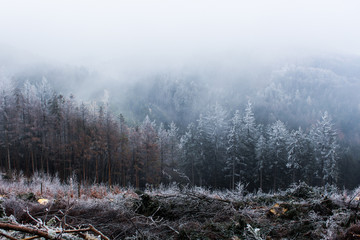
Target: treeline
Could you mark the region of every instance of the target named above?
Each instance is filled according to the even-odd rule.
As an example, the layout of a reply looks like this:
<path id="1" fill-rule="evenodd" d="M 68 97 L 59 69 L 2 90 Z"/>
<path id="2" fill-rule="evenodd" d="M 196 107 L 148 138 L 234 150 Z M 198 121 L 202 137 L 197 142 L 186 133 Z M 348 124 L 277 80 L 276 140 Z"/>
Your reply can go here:
<path id="1" fill-rule="evenodd" d="M 122 115 L 114 116 L 109 109 L 109 105 L 106 99 L 98 105 L 94 103 L 88 104 L 78 104 L 73 96 L 67 98 L 52 91 L 45 78 L 41 83 L 35 86 L 27 82 L 21 87 L 14 87 L 11 81 L 2 81 L 1 91 L 0 126 L 0 167 L 10 173 L 14 171 L 22 171 L 27 176 L 40 172 L 50 174 L 58 174 L 61 179 L 65 180 L 75 174 L 80 182 L 102 183 L 126 185 L 130 184 L 136 187 L 143 187 L 147 184 L 159 184 L 162 180 L 166 160 L 175 165 L 175 152 L 178 147 L 176 133 L 177 129 L 173 123 L 168 131 L 161 125 L 157 128 L 155 123 L 150 121 L 148 117 L 138 126 L 128 127 Z"/>
<path id="2" fill-rule="evenodd" d="M 307 131 L 300 129 L 290 131 L 283 122 L 279 120 L 269 125 L 265 126 L 256 123 L 250 101 L 243 114 L 237 111 L 228 120 L 228 114 L 220 105 L 216 105 L 198 119 L 196 124 L 190 124 L 185 135 L 181 137 L 180 143 L 181 149 L 181 168 L 189 177 L 192 184 L 199 185 L 222 186 L 232 188 L 239 182 L 247 183 L 249 189 L 261 189 L 266 190 L 284 188 L 295 182 L 303 181 L 311 185 L 337 184 L 339 173 L 340 147 L 337 140 L 337 134 L 327 112 L 325 112 L 319 121 Z"/>
<path id="3" fill-rule="evenodd" d="M 339 161 L 341 156 L 336 132 L 329 116 L 325 111 L 319 122 L 307 130 L 289 130 L 280 120 L 264 127 L 256 122 L 250 101 L 242 114 L 239 110 L 231 114 L 216 103 L 202 114 L 196 122 L 189 124 L 183 135 L 174 123 L 166 125 L 156 123 L 147 117 L 140 123 L 134 126 L 129 126 L 122 115 L 115 116 L 110 110 L 107 99 L 98 104 L 78 104 L 73 96 L 66 98 L 52 90 L 45 79 L 35 86 L 27 82 L 22 86 L 14 86 L 9 79 L 3 79 L 1 89 L 0 106 L 0 167 L 10 173 L 14 171 L 23 171 L 25 175 L 29 176 L 36 172 L 51 174 L 58 174 L 63 181 L 75 174 L 80 182 L 131 185 L 138 188 L 150 184 L 155 185 L 175 181 L 197 185 L 219 188 L 234 188 L 237 182 L 248 183 L 248 189 L 261 189 L 266 190 L 282 188 L 300 180 L 312 185 L 336 184 L 339 179 Z"/>

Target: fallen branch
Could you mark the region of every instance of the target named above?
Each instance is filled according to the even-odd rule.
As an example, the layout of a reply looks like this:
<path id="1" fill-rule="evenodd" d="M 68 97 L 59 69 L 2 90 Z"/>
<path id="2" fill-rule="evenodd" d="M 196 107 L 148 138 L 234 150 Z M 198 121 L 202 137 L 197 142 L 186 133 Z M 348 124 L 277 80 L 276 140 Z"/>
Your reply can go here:
<path id="1" fill-rule="evenodd" d="M 21 239 L 22 240 L 30 240 L 39 238 L 39 236 L 31 236 L 33 237 L 29 237 Z"/>
<path id="2" fill-rule="evenodd" d="M 178 231 L 172 227 L 168 225 L 166 225 L 168 228 L 172 230 L 178 235 L 180 234 L 179 231 Z"/>
<path id="3" fill-rule="evenodd" d="M 32 237 L 26 238 L 26 240 L 34 239 L 39 237 L 43 237 L 47 239 L 55 239 L 55 236 L 52 236 L 46 232 L 41 230 L 35 229 L 29 227 L 6 223 L 0 223 L 0 228 L 6 230 L 13 230 L 17 231 L 37 235 Z M 97 235 L 101 236 L 102 239 L 106 240 L 110 240 L 110 239 L 90 224 L 88 228 L 78 229 L 73 229 L 60 231 L 56 231 L 57 234 L 68 233 L 79 233 L 88 232 L 90 231 Z M 0 235 L 5 237 L 11 240 L 17 240 L 17 239 L 0 231 Z"/>
<path id="4" fill-rule="evenodd" d="M 6 230 L 13 230 L 27 233 L 37 235 L 46 239 L 54 239 L 55 237 L 48 234 L 47 232 L 36 229 L 30 228 L 29 227 L 12 224 L 6 223 L 0 223 L 0 228 Z"/>
<path id="5" fill-rule="evenodd" d="M 100 235 L 102 239 L 106 240 L 110 240 L 110 239 L 94 227 L 90 224 L 89 225 L 90 230 L 96 234 Z"/>
<path id="6" fill-rule="evenodd" d="M 74 229 L 68 230 L 58 231 L 55 233 L 80 233 L 78 232 L 82 233 L 81 232 L 91 231 L 93 230 L 89 227 L 90 228 L 80 229 Z"/>

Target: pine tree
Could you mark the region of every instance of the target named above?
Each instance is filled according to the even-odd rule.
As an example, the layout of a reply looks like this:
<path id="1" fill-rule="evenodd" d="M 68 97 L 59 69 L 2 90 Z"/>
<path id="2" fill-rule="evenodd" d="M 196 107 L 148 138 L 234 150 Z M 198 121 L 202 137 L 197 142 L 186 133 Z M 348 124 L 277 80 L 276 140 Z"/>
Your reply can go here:
<path id="1" fill-rule="evenodd" d="M 287 148 L 288 152 L 288 155 L 286 167 L 291 169 L 292 181 L 294 184 L 296 181 L 296 177 L 299 170 L 301 169 L 302 173 L 300 176 L 305 177 L 309 176 L 309 172 L 310 166 L 308 166 L 312 154 L 312 150 L 310 147 L 309 141 L 301 128 L 295 131 L 293 130 L 290 135 Z M 300 180 L 307 180 L 306 178 Z"/>
<path id="2" fill-rule="evenodd" d="M 232 118 L 230 123 L 230 127 L 227 138 L 227 154 L 226 167 L 225 171 L 228 172 L 228 176 L 230 176 L 231 180 L 231 188 L 234 189 L 235 187 L 236 177 L 240 178 L 241 175 L 243 175 L 243 171 L 241 167 L 241 145 L 240 139 L 241 123 L 241 117 L 239 111 L 237 110 Z"/>
<path id="3" fill-rule="evenodd" d="M 246 106 L 241 132 L 241 157 L 243 160 L 245 167 L 245 182 L 250 183 L 250 187 L 253 188 L 253 175 L 252 173 L 256 171 L 256 155 L 255 151 L 257 139 L 259 134 L 258 135 L 258 130 L 256 125 L 255 120 L 254 114 L 252 110 L 252 105 L 250 101 L 248 101 L 247 108 Z"/>
<path id="4" fill-rule="evenodd" d="M 177 163 L 179 152 L 179 145 L 178 132 L 178 128 L 174 122 L 171 122 L 169 132 L 168 130 L 169 144 L 169 165 L 171 168 L 175 168 Z"/>
<path id="5" fill-rule="evenodd" d="M 216 105 L 210 107 L 209 111 L 205 114 L 201 122 L 198 123 L 198 127 L 201 128 L 202 134 L 200 134 L 202 138 L 204 156 L 206 163 L 203 165 L 207 167 L 207 172 L 204 179 L 207 185 L 208 184 L 216 187 L 223 184 L 222 179 L 222 174 L 220 170 L 224 169 L 226 158 L 226 144 L 225 146 L 227 128 L 228 128 L 226 119 L 227 115 L 227 111 L 223 107 L 218 104 L 214 104 Z"/>
<path id="6" fill-rule="evenodd" d="M 316 156 L 318 167 L 318 173 L 321 180 L 321 183 L 324 187 L 325 183 L 333 184 L 337 184 L 338 168 L 338 155 L 339 145 L 337 141 L 337 133 L 330 117 L 326 111 L 322 116 L 321 120 L 317 123 L 313 130 L 313 139 L 315 146 L 316 152 Z"/>
<path id="7" fill-rule="evenodd" d="M 162 122 L 159 126 L 157 136 L 158 134 L 157 144 L 159 148 L 160 162 L 160 166 L 161 178 L 161 182 L 163 182 L 165 173 L 164 170 L 169 149 L 168 148 L 169 142 L 169 138 L 168 133 L 164 127 L 163 123 Z"/>
<path id="8" fill-rule="evenodd" d="M 285 186 L 288 182 L 286 171 L 287 153 L 287 144 L 289 136 L 288 131 L 285 126 L 284 123 L 279 120 L 274 123 L 275 124 L 270 125 L 267 132 L 268 138 L 268 147 L 270 159 L 270 163 L 269 167 L 272 171 L 273 185 L 273 189 L 276 190 L 281 184 Z"/>
<path id="9" fill-rule="evenodd" d="M 259 189 L 263 190 L 264 174 L 264 170 L 266 166 L 267 153 L 268 153 L 267 149 L 267 145 L 266 138 L 262 135 L 261 134 L 257 141 L 255 149 L 256 159 L 256 164 L 258 176 L 259 185 Z"/>
<path id="10" fill-rule="evenodd" d="M 193 123 L 190 123 L 187 128 L 187 130 L 180 140 L 180 144 L 181 156 L 180 166 L 182 170 L 189 178 L 192 185 L 193 186 L 197 184 L 202 181 L 196 181 L 196 177 L 201 180 L 201 172 L 199 171 L 199 167 L 201 159 L 201 150 L 199 147 L 200 145 L 198 141 L 198 135 L 196 127 Z"/>

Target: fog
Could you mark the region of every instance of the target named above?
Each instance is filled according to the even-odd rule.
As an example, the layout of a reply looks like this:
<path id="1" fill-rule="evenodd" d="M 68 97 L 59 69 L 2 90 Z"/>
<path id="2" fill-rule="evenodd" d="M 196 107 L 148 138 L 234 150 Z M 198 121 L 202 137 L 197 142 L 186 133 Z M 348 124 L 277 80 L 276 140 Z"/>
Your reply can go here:
<path id="1" fill-rule="evenodd" d="M 360 52 L 358 24 L 360 20 L 357 10 L 360 4 L 355 1 L 253 1 L 249 2 L 235 1 L 152 1 L 37 1 L 16 1 L 2 1 L 0 12 L 0 64 L 2 71 L 22 81 L 26 79 L 38 81 L 43 77 L 47 78 L 60 93 L 75 93 L 79 100 L 88 100 L 95 97 L 99 99 L 104 89 L 108 89 L 116 101 L 124 102 L 123 98 L 130 95 L 135 98 L 139 93 L 133 89 L 133 95 L 129 94 L 128 88 L 123 87 L 124 83 L 150 81 L 149 87 L 159 79 L 185 80 L 194 79 L 211 86 L 204 92 L 236 89 L 245 96 L 249 96 L 249 88 L 263 89 L 269 84 L 275 72 L 289 65 L 328 68 L 332 71 L 341 70 L 341 75 L 356 72 L 357 62 L 341 56 L 358 56 Z"/>
<path id="2" fill-rule="evenodd" d="M 273 179 L 273 189 L 284 186 L 304 177 L 287 162 L 294 153 L 289 151 L 289 144 L 301 134 L 306 154 L 295 158 L 302 159 L 301 172 L 305 169 L 309 184 L 322 185 L 324 179 L 352 188 L 359 185 L 360 161 L 359 157 L 360 135 L 360 60 L 359 3 L 355 1 L 296 1 L 281 0 L 269 1 L 156 0 L 148 1 L 83 1 L 54 0 L 0 1 L 0 137 L 0 166 L 8 165 L 8 169 L 23 158 L 18 152 L 19 138 L 27 160 L 26 171 L 30 175 L 30 159 L 34 160 L 33 150 L 41 167 L 46 156 L 53 156 L 52 162 L 57 164 L 59 153 L 73 144 L 80 144 L 69 152 L 64 150 L 62 157 L 81 165 L 90 159 L 97 166 L 98 157 L 102 155 L 102 169 L 109 167 L 109 175 L 96 180 L 111 182 L 111 161 L 115 173 L 118 166 L 115 159 L 120 142 L 130 144 L 120 159 L 135 159 L 138 150 L 143 151 L 145 135 L 151 132 L 153 137 L 149 144 L 155 148 L 150 151 L 155 162 L 160 161 L 159 138 L 172 129 L 172 145 L 179 147 L 171 164 L 190 176 L 189 160 L 194 159 L 201 165 L 199 179 L 192 178 L 192 184 L 215 186 L 220 182 L 224 186 L 229 186 L 229 180 L 221 174 L 232 168 L 232 188 L 235 183 L 235 166 L 239 168 L 237 181 L 252 182 L 249 188 L 257 188 L 253 176 L 264 166 L 268 190 Z M 329 168 L 313 182 L 312 177 L 325 164 Z M 85 158 L 83 148 L 93 151 L 95 145 L 99 152 Z M 63 180 L 72 174 L 63 161 Z M 120 180 L 133 184 L 140 176 Z M 81 177 L 97 175 L 91 169 Z M 273 171 L 273 165 L 281 161 L 278 171 Z M 276 180 L 281 180 L 286 185 L 276 186 Z M 108 154 L 100 153 L 106 145 Z M 44 141 L 36 147 L 34 141 Z M 324 142 L 329 152 L 323 152 Z M 135 168 L 129 167 L 129 177 Z M 316 162 L 318 170 L 310 167 Z M 284 133 L 277 140 L 277 132 Z M 270 152 L 259 158 L 259 153 Z M 38 170 L 33 162 L 32 171 Z M 50 151 L 44 153 L 43 146 Z M 156 172 L 154 179 L 161 176 Z M 54 164 L 53 173 L 58 170 Z M 149 183 L 145 180 L 139 186 Z"/>
<path id="3" fill-rule="evenodd" d="M 1 37 L 0 44 L 5 48 L 12 48 L 44 60 L 85 66 L 107 72 L 142 70 L 149 71 L 167 68 L 173 69 L 206 61 L 221 61 L 230 57 L 250 56 L 271 62 L 277 56 L 330 52 L 352 54 L 359 54 L 360 50 L 358 25 L 360 18 L 358 11 L 360 4 L 356 1 L 250 1 L 168 1 L 56 1 L 16 1 L 2 1 L 0 12 L 0 27 Z"/>
<path id="4" fill-rule="evenodd" d="M 134 109 L 154 105 L 171 117 L 164 119 L 160 117 L 159 121 L 169 121 L 178 118 L 179 111 L 171 112 L 182 98 L 174 99 L 173 87 L 193 101 L 187 103 L 182 114 L 186 116 L 192 111 L 194 118 L 208 104 L 216 101 L 236 107 L 243 106 L 247 99 L 255 99 L 263 95 L 266 89 L 280 78 L 278 72 L 284 69 L 298 69 L 289 73 L 293 80 L 303 73 L 310 75 L 312 79 L 321 79 L 323 69 L 330 76 L 345 79 L 344 89 L 358 89 L 346 84 L 346 80 L 357 79 L 359 75 L 360 33 L 357 29 L 360 17 L 357 11 L 360 5 L 357 1 L 253 1 L 249 2 L 237 1 L 167 1 L 163 0 L 147 1 L 42 1 L 38 0 L 24 1 L 1 1 L 0 16 L 0 65 L 2 74 L 21 82 L 28 80 L 37 83 L 45 77 L 57 91 L 65 95 L 74 93 L 78 101 L 101 100 L 104 90 L 108 90 L 114 111 L 123 112 L 139 120 L 149 112 L 139 111 L 137 116 L 133 116 Z M 194 80 L 198 83 L 197 92 L 188 93 Z M 303 95 L 305 99 L 316 84 L 316 80 Z M 335 107 L 319 105 L 316 111 Z M 133 101 L 138 101 L 137 107 L 130 107 Z M 159 97 L 161 93 L 169 98 Z"/>

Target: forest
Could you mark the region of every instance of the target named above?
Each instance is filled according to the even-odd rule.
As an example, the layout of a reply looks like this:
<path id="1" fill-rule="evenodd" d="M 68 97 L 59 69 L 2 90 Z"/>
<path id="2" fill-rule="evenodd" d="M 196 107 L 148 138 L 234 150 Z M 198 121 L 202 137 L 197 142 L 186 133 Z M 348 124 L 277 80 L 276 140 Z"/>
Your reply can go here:
<path id="1" fill-rule="evenodd" d="M 313 81 L 313 87 L 309 88 L 308 78 L 320 77 L 338 80 L 330 71 L 312 68 L 293 67 L 282 71 L 279 76 L 262 93 L 263 102 L 255 98 L 259 105 L 253 104 L 249 97 L 238 101 L 244 104 L 237 108 L 232 104 L 213 95 L 204 96 L 198 81 L 172 81 L 167 78 L 155 78 L 154 82 L 149 81 L 148 94 L 138 94 L 141 88 L 128 88 L 130 92 L 139 91 L 126 101 L 132 109 L 136 118 L 128 118 L 119 113 L 107 90 L 98 101 L 79 102 L 73 94 L 64 95 L 57 92 L 45 76 L 34 81 L 24 80 L 23 74 L 12 77 L 2 76 L 0 119 L 0 168 L 10 176 L 14 173 L 22 173 L 29 177 L 37 173 L 43 173 L 53 176 L 57 175 L 63 182 L 72 177 L 85 184 L 102 183 L 140 188 L 175 182 L 185 185 L 209 187 L 216 189 L 234 189 L 238 183 L 244 183 L 248 191 L 261 190 L 266 191 L 284 189 L 300 181 L 312 186 L 338 185 L 353 188 L 359 183 L 353 176 L 359 168 L 358 161 L 351 152 L 354 148 L 355 130 L 344 139 L 347 129 L 338 129 L 327 109 L 321 109 L 314 114 L 317 102 L 324 100 L 319 97 L 315 99 L 308 90 L 315 91 L 314 86 L 320 83 L 320 88 L 324 87 L 321 82 Z M 276 118 L 274 114 L 281 117 L 284 110 L 279 103 L 286 102 L 289 111 L 286 122 Z M 299 74 L 310 75 L 297 77 L 292 85 L 288 79 Z M 201 105 L 200 98 L 217 99 Z M 337 94 L 332 95 L 332 85 L 328 84 L 327 89 L 333 99 Z M 290 86 L 298 86 L 294 96 L 291 95 Z M 268 119 L 265 114 L 271 111 L 272 118 Z M 296 116 L 296 121 L 291 120 L 291 116 Z M 226 100 L 234 99 L 234 94 Z M 170 119 L 177 112 L 177 117 Z M 266 106 L 267 101 L 273 105 Z M 169 90 L 171 94 L 164 95 Z"/>

